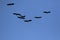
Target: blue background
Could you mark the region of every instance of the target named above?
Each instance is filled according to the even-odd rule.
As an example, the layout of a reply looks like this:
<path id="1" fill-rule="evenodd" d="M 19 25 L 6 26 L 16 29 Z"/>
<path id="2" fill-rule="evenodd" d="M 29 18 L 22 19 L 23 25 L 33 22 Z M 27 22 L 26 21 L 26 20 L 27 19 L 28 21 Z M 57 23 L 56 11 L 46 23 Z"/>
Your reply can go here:
<path id="1" fill-rule="evenodd" d="M 60 0 L 0 0 L 0 40 L 60 40 Z M 21 13 L 19 14 L 26 15 L 26 19 L 30 19 L 34 20 L 28 23 L 23 22 L 25 21 L 19 19 L 11 13 L 15 13 L 13 12 Z M 46 10 L 47 11 L 48 10 L 52 12 L 49 14 L 45 14 L 42 12 Z M 9 6 L 5 5 L 12 2 L 16 4 L 12 6 Z M 36 16 L 41 16 L 44 18 L 38 19 L 33 18 Z"/>

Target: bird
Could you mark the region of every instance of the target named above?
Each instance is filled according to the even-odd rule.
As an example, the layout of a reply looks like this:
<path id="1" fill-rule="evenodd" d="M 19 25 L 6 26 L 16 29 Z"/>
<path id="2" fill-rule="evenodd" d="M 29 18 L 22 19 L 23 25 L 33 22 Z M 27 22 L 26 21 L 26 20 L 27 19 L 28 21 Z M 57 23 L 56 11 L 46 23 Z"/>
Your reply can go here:
<path id="1" fill-rule="evenodd" d="M 6 5 L 11 6 L 9 5 L 14 5 L 14 3 L 9 3 Z"/>
<path id="2" fill-rule="evenodd" d="M 42 13 L 46 13 L 47 14 L 52 12 L 50 11 L 45 11 Z"/>
<path id="3" fill-rule="evenodd" d="M 25 19 L 26 16 L 22 15 L 18 13 L 14 13 L 12 14 L 17 16 L 17 18 L 24 19 Z"/>
<path id="4" fill-rule="evenodd" d="M 14 13 L 12 14 L 20 17 L 21 15 L 21 17 L 25 17 L 25 16 L 18 13 Z"/>
<path id="5" fill-rule="evenodd" d="M 17 13 L 13 13 L 13 15 L 20 15 L 21 17 L 21 14 Z"/>
<path id="6" fill-rule="evenodd" d="M 36 16 L 33 18 L 43 18 L 40 16 Z"/>
<path id="7" fill-rule="evenodd" d="M 24 19 L 25 19 L 25 17 L 21 17 L 23 16 L 17 18 Z"/>
<path id="8" fill-rule="evenodd" d="M 33 20 L 24 20 L 24 22 L 31 22 Z"/>

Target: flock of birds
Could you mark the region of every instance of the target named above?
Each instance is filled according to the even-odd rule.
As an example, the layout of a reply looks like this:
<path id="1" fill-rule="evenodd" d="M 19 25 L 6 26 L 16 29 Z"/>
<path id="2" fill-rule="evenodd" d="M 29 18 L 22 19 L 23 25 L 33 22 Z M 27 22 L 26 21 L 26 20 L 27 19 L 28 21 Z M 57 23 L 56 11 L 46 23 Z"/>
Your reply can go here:
<path id="1" fill-rule="evenodd" d="M 14 13 L 12 14 L 17 16 L 17 18 L 22 19 L 27 19 L 25 18 L 26 16 L 18 13 Z M 8 3 L 7 6 L 9 6 L 16 5 L 14 3 Z M 37 19 L 42 18 L 42 16 L 34 16 L 36 17 L 33 17 Z M 51 13 L 50 11 L 43 11 L 45 12 L 42 12 L 46 14 Z M 24 20 L 24 22 L 31 22 L 33 20 Z"/>

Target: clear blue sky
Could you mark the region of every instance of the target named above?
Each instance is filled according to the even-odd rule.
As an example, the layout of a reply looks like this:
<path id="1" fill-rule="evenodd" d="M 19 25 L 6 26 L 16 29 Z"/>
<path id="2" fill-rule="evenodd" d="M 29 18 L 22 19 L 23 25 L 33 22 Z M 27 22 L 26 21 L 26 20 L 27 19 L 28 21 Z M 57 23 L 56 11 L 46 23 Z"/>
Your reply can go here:
<path id="1" fill-rule="evenodd" d="M 60 0 L 0 0 L 0 40 L 60 40 Z M 20 13 L 24 15 L 26 15 L 26 19 L 32 19 L 33 21 L 28 23 L 22 22 L 24 21 L 17 18 L 17 17 L 12 14 L 12 13 L 16 12 Z M 10 3 L 12 2 L 16 4 L 13 6 L 8 6 L 5 4 Z M 44 14 L 43 11 L 46 11 L 44 10 L 48 10 L 52 12 L 49 14 Z M 44 18 L 40 19 L 35 19 L 34 16 L 41 16 Z"/>

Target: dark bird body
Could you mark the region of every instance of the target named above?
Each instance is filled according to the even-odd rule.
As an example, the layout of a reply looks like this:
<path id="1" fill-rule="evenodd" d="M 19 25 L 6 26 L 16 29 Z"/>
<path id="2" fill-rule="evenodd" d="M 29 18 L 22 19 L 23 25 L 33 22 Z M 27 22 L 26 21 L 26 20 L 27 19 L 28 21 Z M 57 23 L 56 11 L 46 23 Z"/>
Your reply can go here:
<path id="1" fill-rule="evenodd" d="M 19 17 L 17 18 L 24 19 L 25 19 L 25 17 Z"/>
<path id="2" fill-rule="evenodd" d="M 21 17 L 21 14 L 17 13 L 13 13 L 13 15 L 20 15 Z"/>
<path id="3" fill-rule="evenodd" d="M 18 13 L 13 13 L 13 15 L 15 15 L 24 17 L 26 17 Z"/>
<path id="4" fill-rule="evenodd" d="M 43 18 L 41 16 L 37 16 L 34 18 Z"/>
<path id="5" fill-rule="evenodd" d="M 52 12 L 49 11 L 45 11 L 42 13 L 47 13 L 47 14 Z"/>
<path id="6" fill-rule="evenodd" d="M 33 20 L 24 20 L 24 22 L 31 22 Z"/>
<path id="7" fill-rule="evenodd" d="M 7 5 L 9 6 L 10 5 L 14 5 L 14 3 L 8 3 Z"/>
<path id="8" fill-rule="evenodd" d="M 18 13 L 14 13 L 12 14 L 17 16 L 17 18 L 24 19 L 25 19 L 25 16 L 22 15 Z"/>

